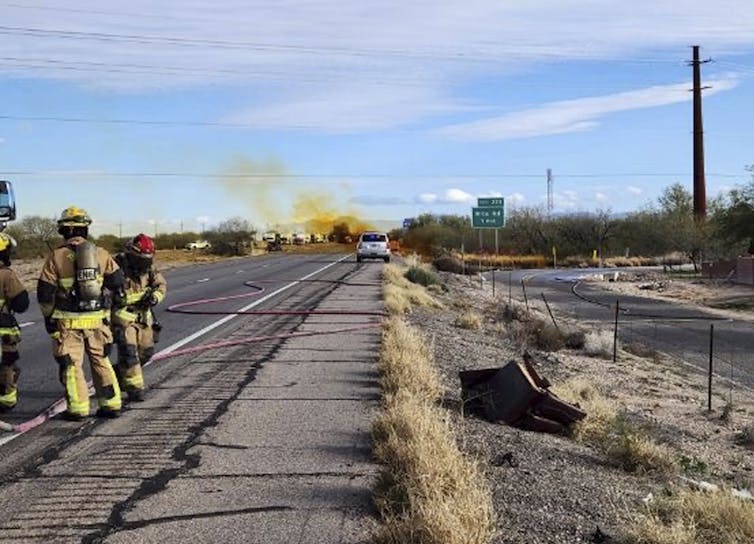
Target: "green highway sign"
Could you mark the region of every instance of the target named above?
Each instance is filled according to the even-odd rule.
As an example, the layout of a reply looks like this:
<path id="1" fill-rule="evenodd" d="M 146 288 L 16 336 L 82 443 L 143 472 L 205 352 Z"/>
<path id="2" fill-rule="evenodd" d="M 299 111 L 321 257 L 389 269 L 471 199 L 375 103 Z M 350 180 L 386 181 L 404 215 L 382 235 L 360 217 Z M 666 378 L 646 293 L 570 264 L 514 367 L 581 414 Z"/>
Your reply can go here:
<path id="1" fill-rule="evenodd" d="M 500 197 L 488 198 L 484 198 L 480 197 L 478 200 L 478 207 L 489 207 L 504 208 L 504 198 Z"/>
<path id="2" fill-rule="evenodd" d="M 504 225 L 504 207 L 472 207 L 472 224 L 473 228 L 502 228 Z"/>

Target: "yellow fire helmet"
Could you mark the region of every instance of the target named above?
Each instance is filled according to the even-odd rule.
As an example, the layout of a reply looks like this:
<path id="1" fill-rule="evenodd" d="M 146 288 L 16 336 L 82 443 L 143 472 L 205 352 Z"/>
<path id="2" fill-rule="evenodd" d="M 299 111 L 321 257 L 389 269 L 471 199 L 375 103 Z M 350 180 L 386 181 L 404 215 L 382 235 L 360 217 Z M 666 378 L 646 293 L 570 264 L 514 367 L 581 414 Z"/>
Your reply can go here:
<path id="1" fill-rule="evenodd" d="M 58 220 L 58 226 L 79 227 L 88 227 L 92 222 L 91 218 L 85 210 L 76 206 L 70 206 L 63 210 L 59 219 Z"/>
<path id="2" fill-rule="evenodd" d="M 8 250 L 14 248 L 16 244 L 15 240 L 9 235 L 4 233 L 0 233 L 0 252 Z"/>

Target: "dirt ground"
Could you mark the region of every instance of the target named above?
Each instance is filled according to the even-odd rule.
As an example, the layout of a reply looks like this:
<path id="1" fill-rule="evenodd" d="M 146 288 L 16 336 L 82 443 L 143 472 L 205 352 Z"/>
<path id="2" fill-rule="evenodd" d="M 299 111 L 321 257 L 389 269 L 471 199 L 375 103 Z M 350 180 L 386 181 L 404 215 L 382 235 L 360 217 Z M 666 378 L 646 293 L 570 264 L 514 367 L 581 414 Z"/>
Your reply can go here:
<path id="1" fill-rule="evenodd" d="M 714 398 L 715 412 L 706 413 L 705 378 L 696 371 L 653 354 L 648 360 L 621 351 L 617 362 L 587 355 L 582 351 L 565 349 L 553 354 L 533 350 L 539 373 L 556 385 L 576 377 L 594 384 L 629 421 L 671 450 L 679 471 L 668 476 L 630 473 L 608 462 L 605 453 L 567 437 L 525 431 L 461 414 L 459 370 L 498 367 L 521 355 L 522 348 L 507 337 L 506 326 L 495 319 L 505 302 L 493 300 L 489 292 L 481 292 L 477 283 L 457 276 L 442 275 L 450 291 L 438 296 L 447 309 L 415 309 L 408 320 L 432 339 L 436 361 L 441 370 L 447 390 L 446 403 L 454 415 L 463 448 L 483 462 L 492 487 L 498 517 L 496 543 L 547 543 L 606 542 L 600 535 L 612 536 L 617 542 L 628 514 L 640 511 L 650 493 L 657 496 L 669 487 L 689 485 L 683 478 L 706 481 L 730 488 L 754 490 L 754 452 L 737 441 L 743 430 L 754 424 L 754 392 L 736 387 Z M 469 310 L 482 315 L 482 327 L 476 331 L 457 327 L 456 318 Z M 722 415 L 725 404 L 730 408 Z"/>
<path id="2" fill-rule="evenodd" d="M 614 273 L 607 272 L 603 275 L 592 275 L 586 281 L 599 284 L 601 288 L 626 295 L 668 300 L 705 307 L 722 316 L 754 320 L 754 288 L 725 281 L 699 278 L 673 278 L 658 272 L 623 272 L 618 274 L 617 281 L 612 281 L 615 277 Z"/>

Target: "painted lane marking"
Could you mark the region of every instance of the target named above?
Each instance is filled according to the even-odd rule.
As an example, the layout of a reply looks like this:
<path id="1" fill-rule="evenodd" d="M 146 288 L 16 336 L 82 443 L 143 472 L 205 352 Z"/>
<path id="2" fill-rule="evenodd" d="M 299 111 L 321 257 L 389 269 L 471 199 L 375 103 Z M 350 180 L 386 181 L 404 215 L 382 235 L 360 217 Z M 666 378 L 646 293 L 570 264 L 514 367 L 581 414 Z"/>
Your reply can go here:
<path id="1" fill-rule="evenodd" d="M 35 324 L 35 322 L 31 321 L 27 322 L 21 323 L 19 325 L 19 328 L 24 328 Z"/>
<path id="2" fill-rule="evenodd" d="M 328 264 L 301 278 L 285 285 L 282 287 L 236 311 L 241 312 L 248 311 L 279 294 L 325 270 L 349 258 L 350 254 Z M 157 353 L 155 356 L 167 354 L 172 352 L 199 338 L 212 330 L 225 324 L 238 316 L 235 313 L 224 317 L 213 323 L 178 341 Z"/>
<path id="3" fill-rule="evenodd" d="M 248 305 L 236 311 L 245 312 L 259 305 L 280 293 L 339 263 L 351 257 L 351 253 L 320 268 L 305 276 L 291 282 Z M 173 352 L 203 335 L 237 317 L 235 313 L 222 318 L 198 331 L 175 343 L 156 354 L 155 357 Z M 4 437 L 0 435 L 0 446 L 10 442 L 24 433 L 13 433 Z"/>
<path id="4" fill-rule="evenodd" d="M 210 278 L 204 278 L 202 279 L 196 280 L 195 284 L 196 283 L 204 283 L 210 281 Z"/>

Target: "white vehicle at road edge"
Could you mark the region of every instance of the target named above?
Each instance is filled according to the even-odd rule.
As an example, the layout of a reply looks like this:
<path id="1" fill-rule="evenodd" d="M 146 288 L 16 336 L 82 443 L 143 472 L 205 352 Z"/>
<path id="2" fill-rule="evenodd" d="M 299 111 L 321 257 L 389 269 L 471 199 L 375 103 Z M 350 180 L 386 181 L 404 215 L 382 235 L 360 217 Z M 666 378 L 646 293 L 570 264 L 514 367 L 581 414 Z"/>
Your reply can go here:
<path id="1" fill-rule="evenodd" d="M 357 246 L 357 262 L 362 262 L 363 259 L 383 259 L 386 263 L 390 261 L 390 249 L 389 240 L 387 234 L 383 232 L 368 231 L 361 234 Z"/>

